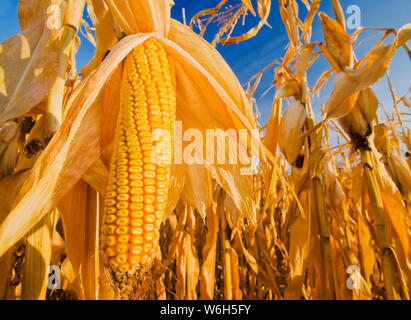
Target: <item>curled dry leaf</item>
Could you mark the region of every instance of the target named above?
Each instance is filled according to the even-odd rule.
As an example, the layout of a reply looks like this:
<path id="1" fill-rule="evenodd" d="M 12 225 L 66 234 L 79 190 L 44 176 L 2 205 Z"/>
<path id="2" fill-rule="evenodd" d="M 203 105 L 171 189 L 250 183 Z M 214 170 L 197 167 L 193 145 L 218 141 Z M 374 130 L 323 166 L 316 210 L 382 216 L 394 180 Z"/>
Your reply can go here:
<path id="1" fill-rule="evenodd" d="M 20 33 L 12 37 L 0 44 L 0 125 L 10 119 L 22 116 L 43 100 L 50 90 L 57 77 L 59 38 L 62 16 L 58 14 L 58 9 L 48 14 L 49 0 L 22 0 L 19 4 Z M 53 3 L 63 12 L 64 1 L 57 0 Z M 55 21 L 55 28 L 48 28 L 49 21 Z"/>
<path id="2" fill-rule="evenodd" d="M 257 35 L 257 34 L 263 26 L 268 24 L 267 20 L 270 14 L 271 6 L 271 0 L 259 0 L 258 3 L 258 12 L 261 19 L 258 24 L 258 25 L 251 29 L 249 31 L 242 35 L 234 37 L 230 37 L 225 39 L 222 39 L 222 43 L 225 44 L 235 44 L 249 39 Z"/>

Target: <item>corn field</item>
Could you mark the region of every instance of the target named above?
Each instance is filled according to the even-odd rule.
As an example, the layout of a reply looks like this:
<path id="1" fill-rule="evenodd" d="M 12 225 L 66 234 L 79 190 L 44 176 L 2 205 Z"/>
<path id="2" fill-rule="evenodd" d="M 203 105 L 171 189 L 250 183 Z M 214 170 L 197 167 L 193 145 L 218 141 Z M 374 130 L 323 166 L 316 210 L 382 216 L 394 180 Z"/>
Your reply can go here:
<path id="1" fill-rule="evenodd" d="M 223 0 L 214 8 L 202 0 L 203 10 L 188 18 L 183 10 L 183 23 L 172 17 L 173 0 L 19 0 L 18 11 L 21 32 L 0 43 L 0 299 L 9 300 L 317 300 L 409 300 L 411 292 L 411 134 L 411 92 L 396 92 L 388 70 L 398 50 L 408 53 L 403 67 L 409 70 L 411 23 L 399 28 L 360 28 L 349 32 L 345 12 L 338 0 L 277 0 Z M 288 41 L 284 55 L 274 59 L 242 85 L 218 50 L 223 47 L 235 51 L 238 43 L 248 42 L 270 27 L 268 19 L 278 8 Z M 273 95 L 269 118 L 262 122 L 259 112 L 261 81 L 270 71 Z M 94 57 L 78 69 L 77 57 L 83 38 L 95 47 Z M 392 105 L 383 105 L 377 98 L 374 84 L 385 81 Z M 363 32 L 377 39 L 365 55 L 360 49 Z M 322 41 L 311 41 L 315 18 L 320 22 Z M 323 73 L 315 80 L 307 70 L 319 60 Z M 217 142 L 194 143 L 209 135 L 212 129 Z M 321 12 L 321 2 L 331 2 L 332 12 Z M 324 94 L 327 83 L 332 89 L 329 95 Z M 273 38 L 279 33 L 272 27 Z M 252 15 L 254 23 L 247 23 Z"/>

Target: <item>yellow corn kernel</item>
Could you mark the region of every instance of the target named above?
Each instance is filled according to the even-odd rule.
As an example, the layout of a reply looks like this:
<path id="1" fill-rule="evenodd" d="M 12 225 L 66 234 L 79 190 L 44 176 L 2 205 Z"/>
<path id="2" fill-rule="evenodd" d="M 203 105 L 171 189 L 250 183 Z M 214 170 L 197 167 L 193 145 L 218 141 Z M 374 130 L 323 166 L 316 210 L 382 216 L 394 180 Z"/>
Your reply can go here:
<path id="1" fill-rule="evenodd" d="M 124 273 L 128 271 L 130 267 L 131 266 L 127 263 L 126 263 L 119 265 L 118 270 L 119 268 L 119 271 Z"/>
<path id="2" fill-rule="evenodd" d="M 117 252 L 120 253 L 127 253 L 128 251 L 128 244 L 124 243 L 119 243 L 116 247 Z"/>

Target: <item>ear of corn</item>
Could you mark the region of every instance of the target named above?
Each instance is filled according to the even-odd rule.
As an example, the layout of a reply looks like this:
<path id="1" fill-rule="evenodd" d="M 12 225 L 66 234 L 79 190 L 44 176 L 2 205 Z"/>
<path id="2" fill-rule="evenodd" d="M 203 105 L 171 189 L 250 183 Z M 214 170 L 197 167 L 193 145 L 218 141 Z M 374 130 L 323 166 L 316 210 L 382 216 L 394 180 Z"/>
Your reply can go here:
<path id="1" fill-rule="evenodd" d="M 168 56 L 160 43 L 152 38 L 134 49 L 126 58 L 121 89 L 121 103 L 115 136 L 115 145 L 110 168 L 110 175 L 107 189 L 102 229 L 103 255 L 106 263 L 114 270 L 122 272 L 133 272 L 143 266 L 150 265 L 154 257 L 159 236 L 159 228 L 165 211 L 169 184 L 175 113 L 175 93 Z"/>

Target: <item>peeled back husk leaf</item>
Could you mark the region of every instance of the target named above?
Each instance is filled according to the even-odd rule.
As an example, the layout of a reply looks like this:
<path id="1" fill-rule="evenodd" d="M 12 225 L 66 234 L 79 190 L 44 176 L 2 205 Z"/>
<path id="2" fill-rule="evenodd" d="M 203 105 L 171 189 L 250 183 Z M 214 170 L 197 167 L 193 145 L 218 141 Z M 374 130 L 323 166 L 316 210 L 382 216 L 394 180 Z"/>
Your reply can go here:
<path id="1" fill-rule="evenodd" d="M 252 127 L 256 126 L 255 120 L 251 104 L 246 95 L 240 83 L 231 68 L 218 51 L 214 48 L 203 38 L 196 34 L 192 30 L 172 18 L 168 39 L 171 40 L 191 55 L 201 67 L 205 68 L 224 89 L 230 96 L 241 111 L 247 118 Z"/>
<path id="2" fill-rule="evenodd" d="M 282 117 L 280 127 L 280 137 L 279 144 L 281 149 L 285 155 L 289 163 L 293 164 L 297 158 L 300 152 L 304 142 L 304 140 L 301 136 L 301 131 L 303 127 L 307 117 L 305 108 L 301 103 L 297 101 L 292 101 L 287 107 Z"/>

